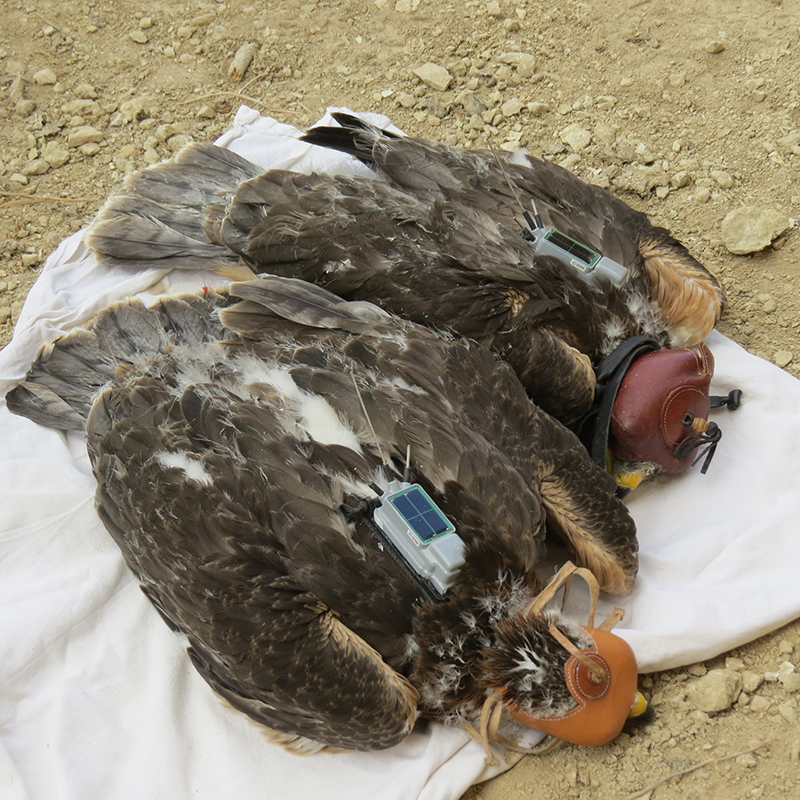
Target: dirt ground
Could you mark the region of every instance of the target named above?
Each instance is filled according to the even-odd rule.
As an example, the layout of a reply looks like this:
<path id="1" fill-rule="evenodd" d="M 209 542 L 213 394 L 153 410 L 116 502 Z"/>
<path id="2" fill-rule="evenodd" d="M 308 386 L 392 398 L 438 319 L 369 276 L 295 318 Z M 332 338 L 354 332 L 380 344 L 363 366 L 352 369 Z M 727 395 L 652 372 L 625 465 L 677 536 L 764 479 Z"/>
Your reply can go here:
<path id="1" fill-rule="evenodd" d="M 466 146 L 526 147 L 610 189 L 666 226 L 720 277 L 729 300 L 720 330 L 756 354 L 800 376 L 800 235 L 790 228 L 759 253 L 735 256 L 726 246 L 723 219 L 736 208 L 771 209 L 787 224 L 800 213 L 800 0 L 609 0 L 601 2 L 518 0 L 276 0 L 268 3 L 163 1 L 3 0 L 0 21 L 0 345 L 8 341 L 26 293 L 58 240 L 84 226 L 126 174 L 169 156 L 189 140 L 210 141 L 226 129 L 241 102 L 300 127 L 313 123 L 330 104 L 386 113 L 407 132 Z M 795 683 L 778 678 L 785 661 L 800 667 L 800 624 L 796 623 L 703 665 L 644 677 L 643 686 L 658 712 L 656 721 L 596 751 L 567 747 L 542 758 L 524 758 L 510 773 L 467 792 L 470 799 L 625 798 L 665 776 L 769 742 L 752 753 L 706 765 L 687 776 L 673 778 L 651 793 L 656 799 L 800 797 L 800 727 Z M 707 670 L 726 666 L 744 677 L 745 689 L 731 709 L 716 714 L 700 711 L 687 698 L 687 687 Z M 248 42 L 253 56 L 241 82 L 228 75 L 233 56 Z M 421 79 L 414 71 L 430 63 L 440 67 Z"/>

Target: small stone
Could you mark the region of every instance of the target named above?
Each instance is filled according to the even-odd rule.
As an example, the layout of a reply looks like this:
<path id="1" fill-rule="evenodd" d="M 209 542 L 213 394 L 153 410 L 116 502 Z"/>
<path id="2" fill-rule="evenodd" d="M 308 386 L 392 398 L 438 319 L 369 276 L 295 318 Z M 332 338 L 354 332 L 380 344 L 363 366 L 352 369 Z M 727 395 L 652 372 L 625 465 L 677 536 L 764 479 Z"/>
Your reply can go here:
<path id="1" fill-rule="evenodd" d="M 688 666 L 687 670 L 689 674 L 695 677 L 701 677 L 707 674 L 708 671 L 704 664 L 699 663 Z"/>
<path id="2" fill-rule="evenodd" d="M 61 107 L 62 114 L 71 117 L 76 115 L 87 116 L 95 118 L 102 116 L 103 112 L 101 107 L 96 101 L 89 99 L 78 99 L 67 103 Z"/>
<path id="3" fill-rule="evenodd" d="M 101 148 L 97 142 L 88 142 L 83 144 L 78 147 L 78 150 L 82 153 L 87 156 L 93 156 L 97 154 Z"/>
<path id="4" fill-rule="evenodd" d="M 153 26 L 153 22 L 152 18 L 148 17 L 143 17 L 139 22 L 139 28 L 143 30 L 149 29 Z"/>
<path id="5" fill-rule="evenodd" d="M 535 117 L 540 117 L 552 110 L 552 106 L 546 102 L 536 101 L 527 103 L 527 108 L 530 114 Z"/>
<path id="6" fill-rule="evenodd" d="M 82 99 L 86 99 L 97 100 L 98 95 L 94 87 L 87 83 L 82 83 L 75 87 L 74 93 L 77 98 Z"/>
<path id="7" fill-rule="evenodd" d="M 242 81 L 246 72 L 259 49 L 259 45 L 251 42 L 243 44 L 237 51 L 228 69 L 228 77 L 233 81 L 238 82 Z"/>
<path id="8" fill-rule="evenodd" d="M 793 653 L 795 648 L 794 644 L 790 641 L 785 639 L 779 642 L 778 648 L 778 652 L 785 655 L 789 655 Z"/>
<path id="9" fill-rule="evenodd" d="M 501 111 L 504 117 L 510 117 L 518 115 L 524 106 L 520 100 L 516 98 L 512 98 L 502 104 Z"/>
<path id="10" fill-rule="evenodd" d="M 67 143 L 68 148 L 77 148 L 89 143 L 98 143 L 102 141 L 104 137 L 102 132 L 90 126 L 80 126 L 69 132 Z"/>
<path id="11" fill-rule="evenodd" d="M 11 308 L 7 306 L 2 306 L 4 307 L 0 307 L 0 324 L 4 324 L 8 322 L 11 318 L 12 312 Z"/>
<path id="12" fill-rule="evenodd" d="M 465 91 L 458 96 L 457 101 L 459 103 L 463 106 L 466 113 L 470 116 L 477 114 L 482 114 L 487 111 L 487 107 L 484 101 L 473 92 Z"/>
<path id="13" fill-rule="evenodd" d="M 161 158 L 159 154 L 155 149 L 151 148 L 147 148 L 144 152 L 143 158 L 144 162 L 150 165 L 160 162 Z"/>
<path id="14" fill-rule="evenodd" d="M 525 54 L 515 67 L 518 75 L 523 78 L 532 78 L 536 73 L 536 62 L 534 56 Z"/>
<path id="15" fill-rule="evenodd" d="M 746 669 L 742 674 L 742 691 L 752 694 L 764 682 L 764 676 Z"/>
<path id="16" fill-rule="evenodd" d="M 196 117 L 202 119 L 212 119 L 217 115 L 214 109 L 208 105 L 202 105 L 196 113 Z"/>
<path id="17" fill-rule="evenodd" d="M 168 148 L 173 152 L 178 152 L 187 146 L 192 140 L 191 136 L 184 134 L 178 134 L 170 137 L 166 143 Z"/>
<path id="18" fill-rule="evenodd" d="M 735 758 L 735 762 L 747 768 L 753 768 L 757 766 L 757 761 L 752 753 L 746 753 Z"/>
<path id="19" fill-rule="evenodd" d="M 691 684 L 687 693 L 687 700 L 698 709 L 707 713 L 722 711 L 730 708 L 741 692 L 743 683 L 741 675 L 733 670 L 723 669 L 716 669 L 711 671 Z"/>
<path id="20" fill-rule="evenodd" d="M 711 54 L 717 54 L 725 50 L 725 44 L 718 40 L 709 40 L 705 46 L 705 51 Z"/>
<path id="21" fill-rule="evenodd" d="M 17 115 L 21 117 L 28 117 L 36 110 L 36 104 L 33 100 L 25 99 L 21 99 L 15 105 L 14 110 Z"/>
<path id="22" fill-rule="evenodd" d="M 796 723 L 798 718 L 797 708 L 795 700 L 789 700 L 778 705 L 778 713 L 786 720 L 791 723 Z"/>
<path id="23" fill-rule="evenodd" d="M 729 173 L 719 170 L 712 170 L 710 174 L 712 178 L 716 181 L 721 188 L 728 189 L 735 187 L 735 181 Z"/>
<path id="24" fill-rule="evenodd" d="M 437 91 L 446 91 L 449 87 L 452 81 L 452 77 L 446 69 L 432 62 L 427 63 L 415 69 L 414 73 L 424 84 Z"/>
<path id="25" fill-rule="evenodd" d="M 691 185 L 691 176 L 688 171 L 683 170 L 671 176 L 670 185 L 676 189 L 685 187 Z"/>
<path id="26" fill-rule="evenodd" d="M 776 311 L 777 307 L 776 301 L 771 298 L 764 302 L 763 308 L 762 310 L 766 313 L 773 313 Z"/>
<path id="27" fill-rule="evenodd" d="M 693 202 L 697 204 L 704 204 L 708 202 L 711 198 L 711 194 L 710 190 L 706 187 L 699 187 L 692 197 Z"/>
<path id="28" fill-rule="evenodd" d="M 800 690 L 800 673 L 795 672 L 794 666 L 789 662 L 784 662 L 784 664 L 779 671 L 779 680 L 786 690 L 793 693 Z M 791 361 L 791 354 L 789 354 L 790 358 L 789 361 Z M 785 664 L 788 668 L 784 669 Z M 787 366 L 790 362 L 786 362 Z M 785 353 L 789 351 L 782 351 Z"/>
<path id="29" fill-rule="evenodd" d="M 415 96 L 412 94 L 403 92 L 397 95 L 396 100 L 402 108 L 411 108 L 415 106 L 416 100 Z"/>
<path id="30" fill-rule="evenodd" d="M 22 174 L 27 176 L 36 175 L 41 175 L 46 173 L 50 170 L 51 166 L 48 162 L 41 158 L 37 158 L 28 162 L 22 169 Z"/>
<path id="31" fill-rule="evenodd" d="M 595 137 L 605 144 L 612 145 L 616 140 L 616 131 L 612 126 L 602 122 L 600 122 L 595 127 L 594 131 Z"/>
<path id="32" fill-rule="evenodd" d="M 57 81 L 57 77 L 54 71 L 48 68 L 45 68 L 34 73 L 33 78 L 38 85 L 54 85 Z"/>
<path id="33" fill-rule="evenodd" d="M 674 88 L 680 88 L 684 86 L 686 82 L 686 73 L 684 72 L 674 74 L 670 75 L 668 80 L 670 85 Z"/>
<path id="34" fill-rule="evenodd" d="M 578 123 L 573 123 L 561 131 L 560 138 L 576 152 L 581 152 L 587 148 L 591 142 L 591 134 Z"/>
<path id="35" fill-rule="evenodd" d="M 24 253 L 21 258 L 23 266 L 28 269 L 33 267 L 39 262 L 40 258 L 38 254 L 34 253 Z"/>
<path id="36" fill-rule="evenodd" d="M 670 187 L 665 185 L 660 186 L 656 186 L 655 189 L 656 197 L 661 200 L 663 200 L 667 198 L 670 192 Z"/>
<path id="37" fill-rule="evenodd" d="M 62 167 L 69 159 L 69 155 L 68 151 L 55 141 L 50 141 L 45 146 L 42 153 L 42 158 L 54 168 Z"/>
<path id="38" fill-rule="evenodd" d="M 210 24 L 215 20 L 216 16 L 214 13 L 206 13 L 196 17 L 191 20 L 191 25 L 197 27 L 202 27 L 206 26 Z"/>
<path id="39" fill-rule="evenodd" d="M 786 215 L 772 209 L 749 206 L 745 206 L 730 212 L 722 222 L 721 231 L 724 244 L 731 253 L 738 254 L 747 254 L 762 250 L 789 228 L 790 220 Z"/>
<path id="40" fill-rule="evenodd" d="M 20 173 L 12 173 L 9 177 L 9 181 L 22 185 L 27 185 L 29 179 Z"/>
<path id="41" fill-rule="evenodd" d="M 725 668 L 730 669 L 741 672 L 745 668 L 745 664 L 741 659 L 734 657 L 727 657 L 725 663 Z"/>
<path id="42" fill-rule="evenodd" d="M 755 695 L 752 699 L 750 704 L 750 708 L 754 711 L 760 713 L 766 712 L 770 708 L 771 704 L 767 699 L 760 695 Z"/>

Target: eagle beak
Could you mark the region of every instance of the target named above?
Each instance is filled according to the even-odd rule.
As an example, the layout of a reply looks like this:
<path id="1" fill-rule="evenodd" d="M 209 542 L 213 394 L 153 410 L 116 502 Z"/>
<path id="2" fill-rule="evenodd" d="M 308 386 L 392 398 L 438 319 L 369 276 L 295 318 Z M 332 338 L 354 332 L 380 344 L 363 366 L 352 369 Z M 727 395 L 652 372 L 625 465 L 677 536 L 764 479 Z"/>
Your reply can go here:
<path id="1" fill-rule="evenodd" d="M 633 471 L 615 472 L 614 477 L 617 485 L 630 491 L 636 488 L 641 484 L 645 477 L 644 471 L 640 470 Z"/>
<path id="2" fill-rule="evenodd" d="M 637 691 L 627 719 L 637 718 L 646 713 L 648 706 L 647 701 L 641 692 Z"/>

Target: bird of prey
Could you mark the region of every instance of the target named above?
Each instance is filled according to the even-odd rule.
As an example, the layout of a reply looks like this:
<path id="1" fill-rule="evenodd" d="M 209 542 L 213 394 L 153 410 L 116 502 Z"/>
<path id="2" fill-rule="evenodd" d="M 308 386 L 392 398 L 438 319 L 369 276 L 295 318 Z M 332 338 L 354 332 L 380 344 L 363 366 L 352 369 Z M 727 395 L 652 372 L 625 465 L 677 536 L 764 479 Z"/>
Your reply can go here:
<path id="1" fill-rule="evenodd" d="M 534 401 L 569 426 L 575 426 L 593 404 L 596 367 L 622 341 L 642 333 L 665 347 L 686 348 L 699 344 L 712 329 L 722 310 L 722 292 L 714 277 L 669 233 L 604 189 L 586 183 L 559 166 L 536 158 L 462 149 L 386 132 L 350 114 L 336 113 L 337 126 L 312 128 L 302 138 L 309 143 L 346 152 L 372 168 L 372 176 L 301 174 L 285 170 L 264 171 L 246 160 L 213 145 L 192 145 L 172 162 L 155 166 L 129 179 L 121 194 L 111 198 L 90 229 L 87 242 L 102 263 L 140 267 L 209 268 L 238 275 L 242 266 L 255 273 L 270 273 L 312 281 L 349 300 L 368 300 L 399 316 L 484 343 L 512 365 Z"/>
<path id="2" fill-rule="evenodd" d="M 545 605 L 539 576 L 546 533 L 563 538 L 576 562 L 594 573 L 604 590 L 628 593 L 638 567 L 635 527 L 609 475 L 591 461 L 575 435 L 531 402 L 510 367 L 478 343 L 394 317 L 368 302 L 348 301 L 305 281 L 264 276 L 223 290 L 163 298 L 149 308 L 135 300 L 115 303 L 88 324 L 44 347 L 23 382 L 6 396 L 9 410 L 49 427 L 84 432 L 97 487 L 97 512 L 150 601 L 172 629 L 187 636 L 192 664 L 222 698 L 271 730 L 276 741 L 303 753 L 321 749 L 376 750 L 402 742 L 420 717 L 465 724 L 478 718 L 488 697 L 521 725 L 533 725 L 576 743 L 601 744 L 617 734 L 635 698 L 636 664 L 630 649 L 604 626 L 582 625 Z M 402 517 L 399 528 L 387 522 L 391 505 Z"/>

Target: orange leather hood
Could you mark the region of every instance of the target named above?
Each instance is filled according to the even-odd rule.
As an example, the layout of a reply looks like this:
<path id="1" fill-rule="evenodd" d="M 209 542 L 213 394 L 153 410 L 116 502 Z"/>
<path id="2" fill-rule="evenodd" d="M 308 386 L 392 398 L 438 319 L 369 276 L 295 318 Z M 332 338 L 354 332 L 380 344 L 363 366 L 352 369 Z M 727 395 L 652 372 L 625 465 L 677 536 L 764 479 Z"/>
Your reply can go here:
<path id="1" fill-rule="evenodd" d="M 593 640 L 595 646 L 582 650 L 583 654 L 602 667 L 606 674 L 605 680 L 597 683 L 592 680 L 590 671 L 574 656 L 570 656 L 565 665 L 565 676 L 569 690 L 577 704 L 576 708 L 561 716 L 553 717 L 536 717 L 511 705 L 507 709 L 518 722 L 578 745 L 595 746 L 606 744 L 618 735 L 630 713 L 637 691 L 637 664 L 633 651 L 624 640 L 610 632 L 596 628 L 581 626 Z"/>

